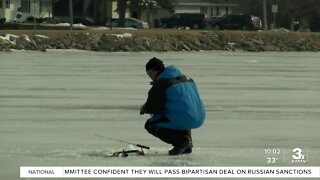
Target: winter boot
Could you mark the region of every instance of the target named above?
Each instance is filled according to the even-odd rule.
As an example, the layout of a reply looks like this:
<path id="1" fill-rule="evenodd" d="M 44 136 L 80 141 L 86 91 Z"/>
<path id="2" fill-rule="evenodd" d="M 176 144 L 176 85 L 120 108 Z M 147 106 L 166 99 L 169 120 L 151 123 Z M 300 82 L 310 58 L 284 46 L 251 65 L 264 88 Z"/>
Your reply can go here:
<path id="1" fill-rule="evenodd" d="M 174 146 L 169 152 L 169 155 L 173 155 L 188 154 L 192 153 L 192 141 L 190 137 L 189 136 L 185 136 L 185 142 L 179 145 Z"/>

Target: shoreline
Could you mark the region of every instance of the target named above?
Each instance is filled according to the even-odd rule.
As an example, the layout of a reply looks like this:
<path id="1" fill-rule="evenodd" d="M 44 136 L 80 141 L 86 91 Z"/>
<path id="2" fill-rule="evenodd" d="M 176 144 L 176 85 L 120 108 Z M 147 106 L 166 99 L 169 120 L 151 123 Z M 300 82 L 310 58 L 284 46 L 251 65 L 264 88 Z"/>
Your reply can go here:
<path id="1" fill-rule="evenodd" d="M 155 53 L 161 54 L 164 53 L 172 53 L 176 54 L 191 53 L 189 54 L 196 53 L 213 53 L 231 55 L 234 53 L 239 54 L 266 55 L 270 55 L 270 54 L 290 56 L 290 55 L 295 56 L 299 56 L 300 54 L 301 53 L 306 54 L 304 53 L 319 55 L 320 51 L 262 51 L 258 52 L 242 51 L 238 50 L 234 51 L 214 50 L 210 50 L 190 51 L 176 51 L 156 52 L 152 51 L 126 52 L 122 51 L 116 52 L 95 51 L 84 50 L 74 49 L 48 49 L 45 51 L 23 50 L 25 49 L 19 50 L 15 49 L 11 49 L 8 52 L 0 51 L 0 54 L 21 53 L 45 53 L 43 54 L 50 53 L 68 53 L 66 54 L 72 53 L 70 54 L 75 53 L 75 54 L 79 53 L 86 54 L 91 53 L 94 55 L 95 53 L 99 53 L 107 55 L 118 54 L 127 54 L 131 53 L 142 54 L 149 54 L 154 56 Z"/>
<path id="2" fill-rule="evenodd" d="M 0 51 L 9 52 L 13 50 L 29 50 L 46 52 L 47 50 L 62 49 L 71 49 L 92 51 L 105 52 L 152 52 L 205 51 L 233 51 L 256 52 L 289 52 L 294 51 L 301 52 L 305 51 L 316 52 L 320 52 L 320 33 L 286 32 L 259 32 L 237 31 L 221 31 L 203 30 L 151 29 L 149 30 L 134 30 L 82 31 L 2 31 L 0 34 Z"/>

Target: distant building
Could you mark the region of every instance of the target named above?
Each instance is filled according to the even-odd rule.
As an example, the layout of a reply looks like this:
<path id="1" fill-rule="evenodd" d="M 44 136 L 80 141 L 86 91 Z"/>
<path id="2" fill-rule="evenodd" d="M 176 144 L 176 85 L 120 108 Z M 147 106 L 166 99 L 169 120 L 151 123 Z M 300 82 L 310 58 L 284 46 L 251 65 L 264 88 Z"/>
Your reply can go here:
<path id="1" fill-rule="evenodd" d="M 7 22 L 14 21 L 23 22 L 29 17 L 43 18 L 44 17 L 50 17 L 51 15 L 52 10 L 51 5 L 52 0 L 0 0 L 0 18 L 5 18 Z"/>
<path id="2" fill-rule="evenodd" d="M 238 6 L 238 4 L 234 3 L 234 0 L 175 0 L 173 3 L 175 13 L 204 13 L 207 18 L 212 17 L 218 16 L 222 16 L 226 14 L 232 14 L 234 8 Z M 153 19 L 156 20 L 161 18 L 170 16 L 169 12 L 159 7 L 153 11 Z"/>
<path id="3" fill-rule="evenodd" d="M 237 6 L 232 0 L 175 0 L 174 3 L 175 12 L 179 13 L 183 12 L 187 12 L 204 13 L 208 17 L 217 16 L 221 16 L 225 14 L 232 14 L 233 8 Z M 119 16 L 117 9 L 117 2 L 114 0 L 105 0 L 101 1 L 91 0 L 73 0 L 73 4 L 74 16 L 93 17 L 96 21 L 100 21 L 99 18 L 101 17 L 105 17 L 104 19 L 118 18 Z M 67 0 L 60 0 L 53 3 L 53 16 L 69 16 L 68 2 Z M 147 21 L 147 11 L 142 9 L 142 12 L 137 12 L 140 10 L 130 8 L 128 4 L 127 9 L 126 17 L 131 17 L 138 18 L 144 21 Z M 158 6 L 152 10 L 152 19 L 157 19 L 171 15 L 169 12 L 163 9 Z"/>
<path id="4" fill-rule="evenodd" d="M 55 16 L 56 17 L 69 17 L 69 1 L 65 0 L 0 0 L 0 18 L 6 18 L 6 21 L 13 21 L 24 22 L 29 17 L 34 17 L 39 18 Z M 226 14 L 232 14 L 233 8 L 237 6 L 234 2 L 234 0 L 175 0 L 173 4 L 176 13 L 190 12 L 199 13 L 204 13 L 206 17 L 219 16 Z M 117 18 L 119 17 L 117 9 L 117 1 L 113 0 L 72 0 L 73 4 L 73 13 L 75 17 L 91 17 L 97 22 L 105 22 L 112 18 Z M 127 10 L 126 17 L 133 17 L 142 19 L 143 21 L 147 21 L 148 17 L 148 10 L 143 10 L 139 13 L 128 5 Z M 153 20 L 169 16 L 169 12 L 157 6 L 152 10 L 151 17 Z"/>
<path id="5" fill-rule="evenodd" d="M 234 1 L 228 0 L 176 0 L 176 3 L 174 4 L 175 8 L 175 12 L 178 13 L 186 12 L 190 13 L 194 12 L 195 13 L 202 13 L 204 14 L 208 17 L 217 16 L 221 16 L 227 14 L 232 14 L 232 9 L 238 5 L 232 2 Z"/>

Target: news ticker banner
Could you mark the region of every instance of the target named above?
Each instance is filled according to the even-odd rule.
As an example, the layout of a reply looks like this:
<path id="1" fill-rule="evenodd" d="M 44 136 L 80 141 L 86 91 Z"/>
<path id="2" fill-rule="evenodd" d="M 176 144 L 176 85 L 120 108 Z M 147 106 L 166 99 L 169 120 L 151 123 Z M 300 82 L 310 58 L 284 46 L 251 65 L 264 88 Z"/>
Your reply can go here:
<path id="1" fill-rule="evenodd" d="M 191 167 L 163 167 L 149 166 L 147 167 L 20 167 L 20 178 L 320 178 L 320 167 L 199 167 L 195 166 Z"/>

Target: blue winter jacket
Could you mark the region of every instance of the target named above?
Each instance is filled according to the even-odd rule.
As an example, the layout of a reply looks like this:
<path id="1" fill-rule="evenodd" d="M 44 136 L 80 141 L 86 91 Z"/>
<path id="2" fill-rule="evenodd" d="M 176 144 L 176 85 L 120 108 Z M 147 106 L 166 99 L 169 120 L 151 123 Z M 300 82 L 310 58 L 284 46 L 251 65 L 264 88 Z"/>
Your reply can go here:
<path id="1" fill-rule="evenodd" d="M 144 112 L 153 115 L 150 120 L 156 122 L 160 122 L 155 125 L 165 128 L 181 130 L 186 130 L 200 127 L 203 123 L 205 118 L 205 109 L 203 104 L 200 98 L 196 85 L 192 79 L 185 76 L 174 66 L 168 66 L 162 73 L 158 75 L 151 88 L 148 94 L 148 98 L 145 104 L 144 108 Z"/>

